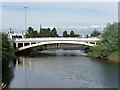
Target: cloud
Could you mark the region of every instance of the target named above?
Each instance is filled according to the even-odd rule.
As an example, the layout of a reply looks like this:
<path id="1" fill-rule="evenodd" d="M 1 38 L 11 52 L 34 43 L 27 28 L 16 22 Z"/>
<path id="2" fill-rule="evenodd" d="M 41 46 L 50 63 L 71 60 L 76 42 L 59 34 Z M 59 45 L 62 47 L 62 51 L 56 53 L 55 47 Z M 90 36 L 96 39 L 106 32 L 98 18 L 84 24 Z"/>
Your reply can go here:
<path id="1" fill-rule="evenodd" d="M 47 27 L 43 26 L 42 28 L 48 28 L 53 29 L 55 27 L 50 26 L 52 27 Z M 57 27 L 56 28 L 57 30 Z"/>
<path id="2" fill-rule="evenodd" d="M 91 33 L 92 32 L 96 29 L 101 32 L 103 32 L 103 31 L 105 27 L 105 26 L 92 25 L 90 26 L 85 26 L 81 27 L 77 26 L 63 27 L 57 27 L 57 30 L 60 35 L 62 35 L 63 31 L 65 31 L 66 30 L 69 34 L 72 29 L 75 33 L 82 35 L 82 34 L 86 34 L 86 35 Z"/>
<path id="3" fill-rule="evenodd" d="M 77 29 L 75 30 L 83 29 L 87 29 L 91 28 L 95 29 L 104 28 L 105 26 L 93 25 L 89 26 L 85 26 L 81 27 L 77 26 L 65 27 L 60 27 L 63 29 Z"/>
<path id="4" fill-rule="evenodd" d="M 117 7 L 117 3 L 81 3 L 83 2 L 79 3 L 48 3 L 50 2 L 44 3 L 39 2 L 35 3 L 34 2 L 28 3 L 9 3 L 5 2 L 7 3 L 3 3 L 3 13 L 2 11 L 3 20 L 2 25 L 3 23 L 3 29 L 7 30 L 8 32 L 9 28 L 11 28 L 15 30 L 17 32 L 24 30 L 25 20 L 23 19 L 25 18 L 24 13 L 24 6 L 28 6 L 27 11 L 27 27 L 33 27 L 38 30 L 39 30 L 39 25 L 42 24 L 42 26 L 49 27 L 57 27 L 58 30 L 59 28 L 59 32 L 62 32 L 62 30 L 74 30 L 77 32 L 91 32 L 91 30 L 98 29 L 102 29 L 107 23 L 111 23 L 115 21 L 117 21 Z"/>
<path id="5" fill-rule="evenodd" d="M 89 27 L 91 28 L 104 28 L 105 26 L 93 25 L 91 26 Z"/>

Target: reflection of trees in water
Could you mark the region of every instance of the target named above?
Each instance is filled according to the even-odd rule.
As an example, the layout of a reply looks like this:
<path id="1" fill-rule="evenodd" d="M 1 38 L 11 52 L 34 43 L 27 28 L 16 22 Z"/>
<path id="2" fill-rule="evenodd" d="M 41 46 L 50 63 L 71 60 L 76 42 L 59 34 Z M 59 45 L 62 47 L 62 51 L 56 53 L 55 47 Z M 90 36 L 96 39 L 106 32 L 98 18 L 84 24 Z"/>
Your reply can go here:
<path id="1" fill-rule="evenodd" d="M 2 83 L 3 83 L 7 86 L 5 87 L 9 87 L 10 84 L 14 76 L 13 73 L 13 67 L 14 66 L 10 65 L 10 61 L 12 60 L 2 60 Z"/>
<path id="2" fill-rule="evenodd" d="M 9 88 L 9 86 L 13 78 L 14 78 L 14 67 L 16 67 L 17 64 L 24 64 L 24 58 L 23 57 L 20 57 L 13 60 L 13 59 L 10 59 L 10 60 L 2 60 L 2 85 L 1 86 L 2 86 L 2 88 L 4 90 L 5 88 Z M 3 88 L 5 86 L 5 88 Z M 18 61 L 18 62 L 15 62 Z M 6 85 L 6 86 L 5 85 Z"/>

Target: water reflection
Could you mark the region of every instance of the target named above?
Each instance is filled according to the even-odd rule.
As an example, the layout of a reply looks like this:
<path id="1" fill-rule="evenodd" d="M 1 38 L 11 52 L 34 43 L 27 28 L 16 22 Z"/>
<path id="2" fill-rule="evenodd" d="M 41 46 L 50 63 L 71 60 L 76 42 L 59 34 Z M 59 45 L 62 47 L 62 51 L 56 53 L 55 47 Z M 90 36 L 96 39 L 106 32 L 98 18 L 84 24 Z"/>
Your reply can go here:
<path id="1" fill-rule="evenodd" d="M 39 52 L 41 53 L 45 53 L 53 55 L 62 56 L 81 56 L 82 55 L 86 56 L 88 55 L 82 52 L 84 51 L 80 50 L 46 50 L 44 51 Z"/>
<path id="2" fill-rule="evenodd" d="M 14 72 L 14 65 L 12 60 L 11 59 L 9 60 L 2 60 L 2 83 L 3 83 L 5 87 L 4 88 L 10 87 L 9 86 L 11 82 L 14 77 L 13 70 Z"/>
<path id="3" fill-rule="evenodd" d="M 40 53 L 46 53 L 55 54 L 58 56 L 38 57 L 33 57 L 35 58 L 27 57 L 18 57 L 15 62 L 14 77 L 10 85 L 10 88 L 117 88 L 118 86 L 118 79 L 117 64 L 114 64 L 108 61 L 100 61 L 96 60 L 86 57 L 79 53 L 83 53 L 80 51 L 67 51 L 63 51 L 57 50 L 59 51 L 44 51 Z M 77 56 L 72 56 L 75 55 Z"/>

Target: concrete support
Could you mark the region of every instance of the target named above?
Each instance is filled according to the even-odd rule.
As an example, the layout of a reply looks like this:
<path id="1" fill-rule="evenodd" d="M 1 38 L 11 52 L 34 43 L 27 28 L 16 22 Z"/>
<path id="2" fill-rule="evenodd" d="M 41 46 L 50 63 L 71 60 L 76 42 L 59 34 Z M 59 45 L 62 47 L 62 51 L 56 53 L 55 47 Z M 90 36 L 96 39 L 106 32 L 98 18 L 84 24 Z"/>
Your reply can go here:
<path id="1" fill-rule="evenodd" d="M 96 41 L 95 44 L 96 46 Z"/>
<path id="2" fill-rule="evenodd" d="M 23 41 L 23 46 L 24 48 L 25 44 Z"/>
<path id="3" fill-rule="evenodd" d="M 18 43 L 16 43 L 16 48 L 18 48 Z"/>
<path id="4" fill-rule="evenodd" d="M 60 46 L 61 46 L 59 42 L 59 46 L 58 46 L 60 50 Z"/>
<path id="5" fill-rule="evenodd" d="M 28 43 L 31 45 L 31 42 Z"/>

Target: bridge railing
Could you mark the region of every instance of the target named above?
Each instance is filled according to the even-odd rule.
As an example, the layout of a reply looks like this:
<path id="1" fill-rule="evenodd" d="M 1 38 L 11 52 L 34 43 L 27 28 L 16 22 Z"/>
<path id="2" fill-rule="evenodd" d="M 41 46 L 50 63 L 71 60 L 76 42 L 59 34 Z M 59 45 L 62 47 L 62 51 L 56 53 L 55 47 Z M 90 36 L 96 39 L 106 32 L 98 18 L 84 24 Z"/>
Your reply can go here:
<path id="1" fill-rule="evenodd" d="M 31 40 L 35 39 L 33 40 L 37 39 L 35 40 L 42 39 L 40 40 L 44 39 L 42 40 L 47 39 L 64 39 L 62 40 L 67 39 L 77 39 L 86 40 L 84 39 L 90 40 L 88 39 L 92 40 L 91 39 L 95 40 L 98 39 L 96 40 L 100 39 L 98 40 L 102 39 L 97 37 L 86 38 L 74 37 L 42 37 L 38 38 L 16 38 L 13 40 Z"/>

